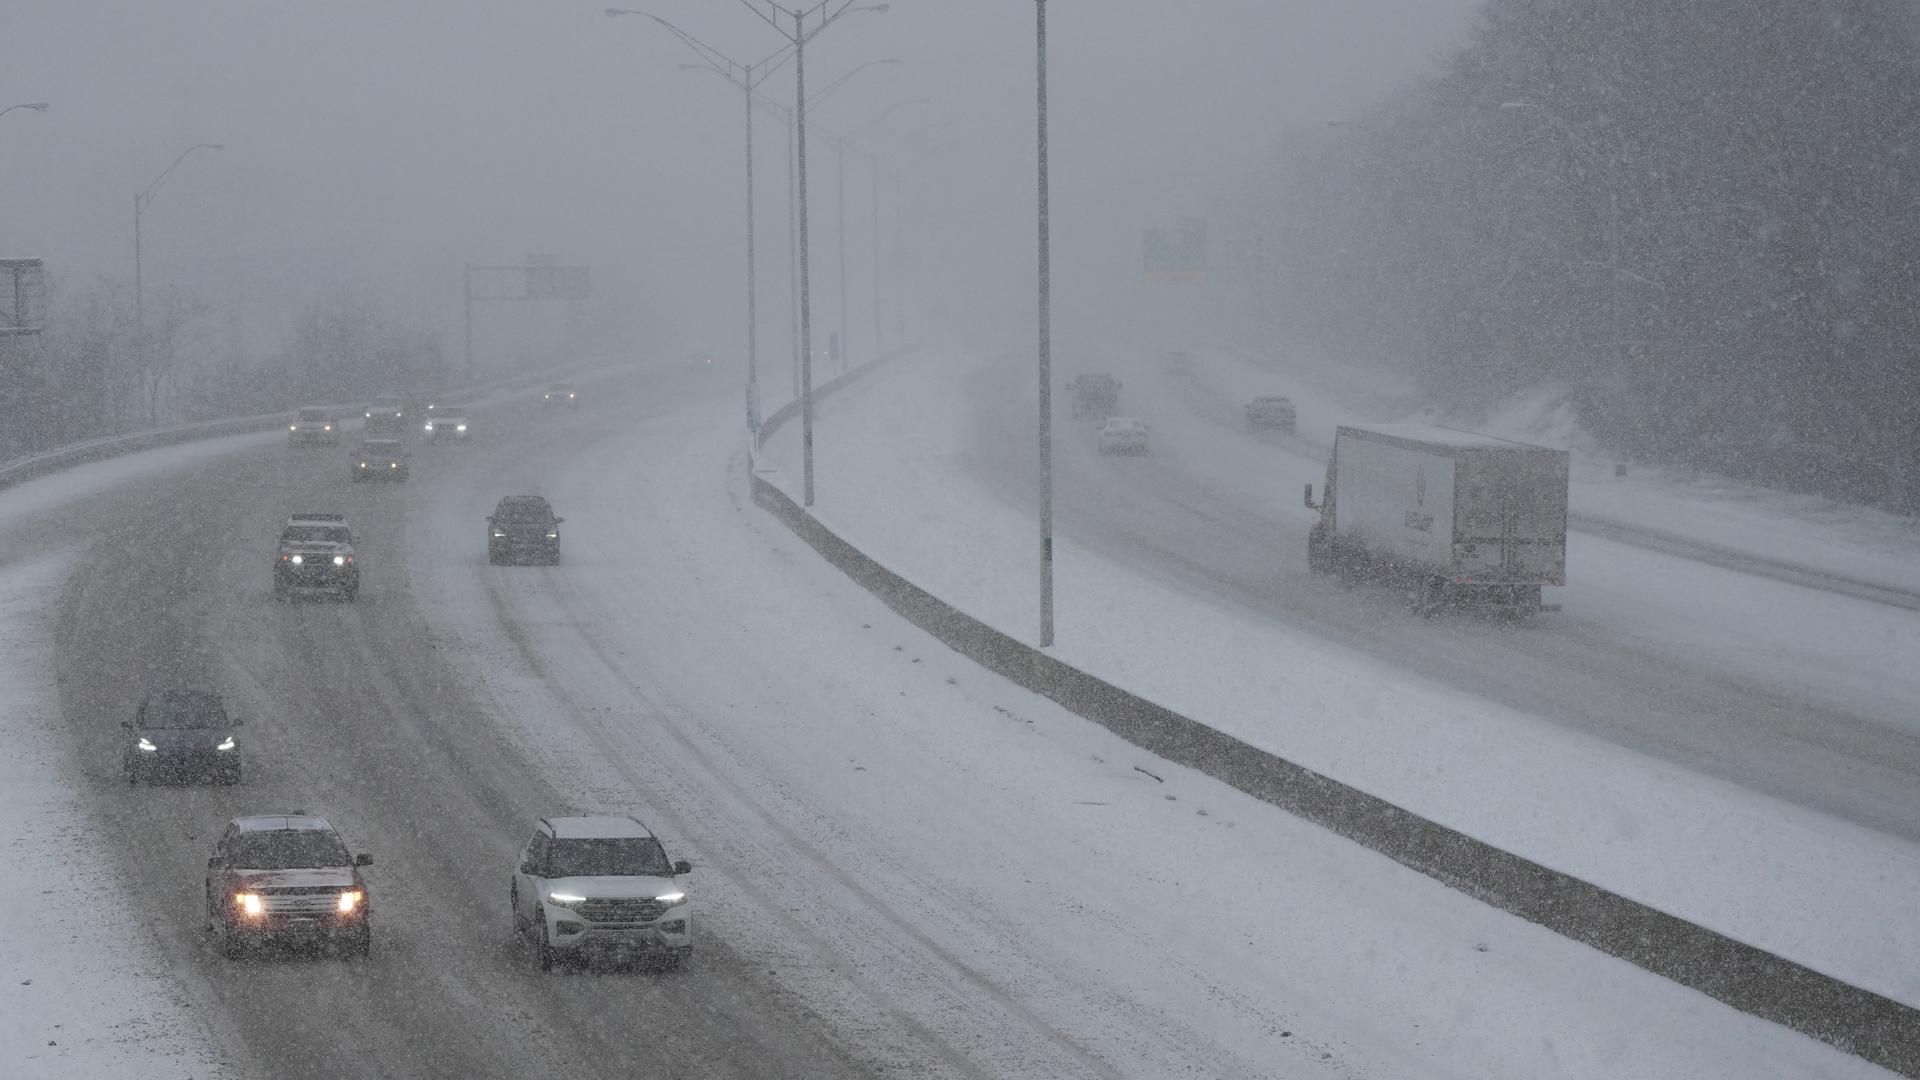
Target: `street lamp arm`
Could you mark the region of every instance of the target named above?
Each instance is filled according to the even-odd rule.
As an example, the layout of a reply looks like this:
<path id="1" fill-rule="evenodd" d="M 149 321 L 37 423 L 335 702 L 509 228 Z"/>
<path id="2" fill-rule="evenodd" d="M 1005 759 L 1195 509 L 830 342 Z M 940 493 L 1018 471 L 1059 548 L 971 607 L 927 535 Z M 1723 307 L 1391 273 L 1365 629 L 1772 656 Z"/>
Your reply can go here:
<path id="1" fill-rule="evenodd" d="M 199 149 L 224 150 L 224 144 L 196 144 L 183 150 L 170 166 L 165 170 L 151 183 L 137 195 L 138 204 L 143 207 L 150 204 L 160 187 L 189 155 Z"/>
<path id="2" fill-rule="evenodd" d="M 855 76 L 872 67 L 884 65 L 897 66 L 903 62 L 898 58 L 884 58 L 865 62 L 850 70 L 818 92 L 809 96 L 807 104 L 810 109 L 816 107 Z"/>
<path id="3" fill-rule="evenodd" d="M 648 12 L 634 9 L 608 8 L 605 14 L 610 18 L 626 15 L 640 16 L 649 19 L 679 39 L 691 49 L 713 70 L 746 89 L 761 82 L 790 59 L 794 47 L 790 42 L 753 65 L 736 61 L 670 21 Z"/>
<path id="4" fill-rule="evenodd" d="M 860 11 L 885 12 L 891 6 L 887 3 L 862 3 L 858 0 L 825 0 L 809 8 L 784 8 L 772 0 L 741 0 L 742 4 L 794 44 L 799 45 L 809 40 L 844 15 Z M 797 27 L 802 26 L 807 18 L 817 14 L 822 16 L 820 23 L 811 30 L 789 31 L 781 20 L 782 16 L 794 20 Z M 837 2 L 841 5 L 829 14 L 825 11 Z"/>
<path id="5" fill-rule="evenodd" d="M 49 108 L 49 102 L 26 102 L 0 108 L 0 116 L 17 109 L 26 109 L 45 113 Z"/>

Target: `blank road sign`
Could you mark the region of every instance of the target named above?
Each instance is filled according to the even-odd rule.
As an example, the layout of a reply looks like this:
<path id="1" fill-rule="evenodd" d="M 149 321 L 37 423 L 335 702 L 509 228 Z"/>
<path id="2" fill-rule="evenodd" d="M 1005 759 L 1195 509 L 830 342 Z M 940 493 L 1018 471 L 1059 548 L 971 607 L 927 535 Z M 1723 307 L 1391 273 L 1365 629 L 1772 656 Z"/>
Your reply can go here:
<path id="1" fill-rule="evenodd" d="M 37 333 L 46 328 L 46 287 L 44 261 L 37 258 L 0 259 L 0 335 L 17 335 Z"/>

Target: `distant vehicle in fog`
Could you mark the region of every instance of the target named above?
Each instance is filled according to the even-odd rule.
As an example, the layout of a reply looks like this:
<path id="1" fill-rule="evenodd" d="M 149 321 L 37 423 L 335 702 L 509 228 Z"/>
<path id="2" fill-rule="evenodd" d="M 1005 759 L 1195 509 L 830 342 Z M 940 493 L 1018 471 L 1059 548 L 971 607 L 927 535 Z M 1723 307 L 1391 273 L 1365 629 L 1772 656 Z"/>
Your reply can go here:
<path id="1" fill-rule="evenodd" d="M 1247 426 L 1252 430 L 1276 430 L 1292 433 L 1296 426 L 1296 411 L 1293 401 L 1281 395 L 1263 395 L 1253 399 L 1245 408 Z"/>
<path id="2" fill-rule="evenodd" d="M 289 443 L 296 445 L 336 445 L 339 441 L 339 425 L 330 409 L 322 407 L 301 407 L 296 413 L 289 430 Z"/>
<path id="3" fill-rule="evenodd" d="M 1569 452 L 1446 428 L 1421 425 L 1343 426 L 1338 427 L 1321 503 L 1314 503 L 1311 484 L 1306 485 L 1305 504 L 1321 514 L 1308 536 L 1308 565 L 1313 572 L 1338 575 L 1343 582 L 1382 581 L 1406 587 L 1415 610 L 1426 615 L 1449 603 L 1488 605 L 1519 615 L 1540 611 L 1543 585 L 1564 585 L 1569 481 Z"/>
<path id="4" fill-rule="evenodd" d="M 356 448 L 352 460 L 352 477 L 356 482 L 365 480 L 405 482 L 410 473 L 410 456 L 404 443 L 396 438 L 362 439 Z"/>
<path id="5" fill-rule="evenodd" d="M 577 392 L 569 383 L 557 382 L 547 386 L 543 392 L 543 401 L 548 404 L 567 405 L 577 403 Z"/>
<path id="6" fill-rule="evenodd" d="M 560 560 L 560 525 L 564 519 L 555 516 L 547 500 L 537 494 L 501 497 L 493 514 L 488 517 L 488 558 L 491 565 L 534 561 L 556 566 Z"/>
<path id="7" fill-rule="evenodd" d="M 1067 382 L 1066 387 L 1072 417 L 1076 420 L 1104 421 L 1114 416 L 1119 410 L 1119 393 L 1122 383 L 1111 375 L 1102 373 L 1079 374 Z"/>
<path id="8" fill-rule="evenodd" d="M 422 437 L 430 442 L 466 442 L 473 428 L 466 415 L 450 406 L 441 406 L 438 411 L 427 418 L 423 424 Z"/>
<path id="9" fill-rule="evenodd" d="M 691 952 L 692 908 L 686 886 L 676 879 L 693 871 L 689 861 L 671 861 L 657 836 L 637 818 L 623 815 L 542 818 L 521 854 L 509 892 L 515 933 L 530 937 L 539 969 L 548 971 L 560 957 L 633 957 L 670 969 L 679 967 Z"/>
<path id="10" fill-rule="evenodd" d="M 1104 455 L 1113 454 L 1146 455 L 1149 451 L 1149 431 L 1145 420 L 1132 417 L 1116 417 L 1108 420 L 1101 427 L 1098 437 L 1099 452 Z"/>
<path id="11" fill-rule="evenodd" d="M 129 734 L 123 760 L 123 772 L 130 783 L 210 779 L 217 783 L 232 784 L 240 782 L 242 767 L 236 731 L 243 721 L 229 717 L 219 696 L 206 691 L 172 690 L 155 694 L 137 707 L 134 720 L 121 722 Z"/>
<path id="12" fill-rule="evenodd" d="M 381 395 L 364 410 L 364 435 L 401 435 L 408 431 L 407 419 L 408 411 L 406 402 L 397 395 Z"/>
<path id="13" fill-rule="evenodd" d="M 297 813 L 237 816 L 226 825 L 207 864 L 205 883 L 206 924 L 229 959 L 240 956 L 249 945 L 269 943 L 339 946 L 358 958 L 370 954 L 370 898 L 359 869 L 372 864 L 369 854 L 352 855 L 334 827 L 325 818 Z"/>

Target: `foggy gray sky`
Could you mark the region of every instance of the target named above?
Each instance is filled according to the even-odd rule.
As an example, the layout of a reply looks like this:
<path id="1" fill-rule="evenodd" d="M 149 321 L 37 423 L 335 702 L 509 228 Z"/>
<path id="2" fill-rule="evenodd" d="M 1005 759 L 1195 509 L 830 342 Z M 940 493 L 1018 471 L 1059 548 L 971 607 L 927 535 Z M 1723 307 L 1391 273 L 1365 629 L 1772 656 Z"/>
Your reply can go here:
<path id="1" fill-rule="evenodd" d="M 594 265 L 602 304 L 615 300 L 664 342 L 732 347 L 741 339 L 741 99 L 719 79 L 679 70 L 691 52 L 647 19 L 606 19 L 603 4 L 508 0 L 345 0 L 305 5 L 236 0 L 10 0 L 0 8 L 0 105 L 47 99 L 53 111 L 0 118 L 0 255 L 41 255 L 64 280 L 131 276 L 131 197 L 191 142 L 221 142 L 227 151 L 190 158 L 154 203 L 146 228 L 149 289 L 180 283 L 271 336 L 302 301 L 349 282 L 456 345 L 460 264 L 516 261 L 535 251 Z M 1098 323 L 1102 299 L 1138 276 L 1140 228 L 1203 209 L 1207 197 L 1256 164 L 1282 127 L 1354 114 L 1458 41 L 1472 6 L 1469 0 L 1212 0 L 1184 4 L 1055 0 L 1049 4 L 1059 318 Z M 1030 322 L 1033 186 L 1033 12 L 1031 0 L 897 1 L 889 13 L 850 16 L 818 38 L 808 54 L 809 87 L 822 87 L 861 61 L 897 55 L 904 65 L 865 72 L 817 113 L 821 125 L 849 131 L 904 98 L 932 98 L 899 110 L 870 137 L 890 177 L 881 193 L 888 244 L 899 211 L 912 290 L 939 296 L 951 325 Z M 785 334 L 784 141 L 772 116 L 758 117 L 764 335 Z M 661 0 L 645 6 L 738 59 L 757 60 L 781 40 L 736 0 Z M 833 156 L 813 144 L 816 317 L 827 330 L 836 319 Z M 851 292 L 858 343 L 869 296 L 868 166 L 849 157 Z M 768 84 L 771 97 L 791 101 L 791 67 Z"/>

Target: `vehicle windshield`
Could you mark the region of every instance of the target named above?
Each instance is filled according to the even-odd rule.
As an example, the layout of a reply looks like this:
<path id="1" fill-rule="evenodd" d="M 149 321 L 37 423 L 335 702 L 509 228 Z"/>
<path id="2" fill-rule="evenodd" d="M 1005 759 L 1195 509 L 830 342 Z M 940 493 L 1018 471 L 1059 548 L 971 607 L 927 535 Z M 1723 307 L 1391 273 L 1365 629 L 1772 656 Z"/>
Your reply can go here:
<path id="1" fill-rule="evenodd" d="M 266 870 L 347 866 L 352 862 L 345 846 L 335 833 L 313 829 L 281 830 L 240 834 L 230 853 L 229 865 L 237 868 Z"/>
<path id="2" fill-rule="evenodd" d="M 368 442 L 360 445 L 358 452 L 361 457 L 389 457 L 396 456 L 398 451 L 398 444 L 391 442 Z"/>
<path id="3" fill-rule="evenodd" d="M 290 526 L 283 531 L 281 539 L 283 543 L 350 543 L 350 531 L 344 526 Z"/>
<path id="4" fill-rule="evenodd" d="M 550 848 L 546 876 L 552 878 L 598 876 L 671 876 L 671 866 L 657 838 L 633 838 L 557 839 Z"/>
<path id="5" fill-rule="evenodd" d="M 147 702 L 140 726 L 152 729 L 213 729 L 231 726 L 219 698 L 209 694 L 167 694 Z"/>
<path id="6" fill-rule="evenodd" d="M 304 408 L 298 411 L 298 420 L 303 421 L 326 421 L 328 417 L 325 410 L 314 408 Z"/>
<path id="7" fill-rule="evenodd" d="M 545 503 L 527 502 L 503 502 L 497 507 L 495 518 L 501 521 L 541 522 L 552 520 L 551 508 Z"/>

